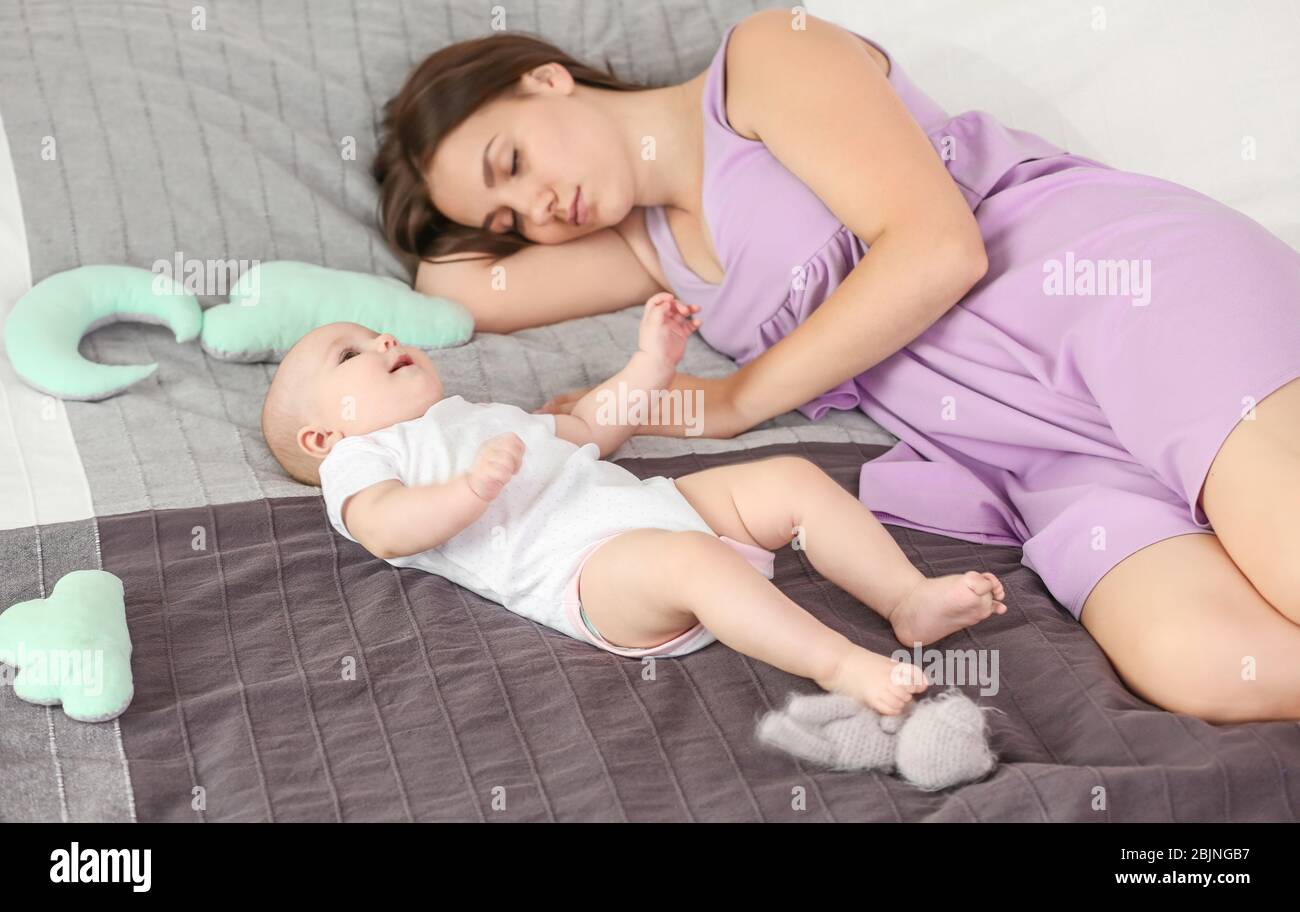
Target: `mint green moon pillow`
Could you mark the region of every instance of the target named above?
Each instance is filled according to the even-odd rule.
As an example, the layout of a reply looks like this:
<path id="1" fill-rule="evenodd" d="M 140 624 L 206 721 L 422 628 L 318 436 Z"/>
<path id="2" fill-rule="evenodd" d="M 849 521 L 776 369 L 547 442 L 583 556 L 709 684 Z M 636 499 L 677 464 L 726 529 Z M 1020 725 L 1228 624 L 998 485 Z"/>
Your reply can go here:
<path id="1" fill-rule="evenodd" d="M 443 348 L 462 344 L 472 337 L 474 326 L 471 314 L 459 304 L 447 299 L 427 296 L 392 278 L 334 269 L 295 261 L 274 261 L 256 265 L 240 276 L 226 303 L 209 308 L 204 315 L 201 337 L 202 348 L 216 358 L 238 361 L 278 361 L 303 335 L 320 326 L 341 321 L 358 323 L 378 332 L 389 332 L 403 343 L 423 348 Z"/>
<path id="2" fill-rule="evenodd" d="M 49 706 L 61 704 L 66 715 L 79 721 L 96 722 L 112 720 L 126 710 L 134 694 L 131 661 L 132 646 L 126 620 L 123 583 L 115 574 L 100 570 L 76 570 L 61 577 L 48 597 L 16 603 L 0 614 L 0 662 L 18 670 L 12 681 L 16 696 L 30 703 Z"/>
<path id="3" fill-rule="evenodd" d="M 105 324 L 125 320 L 165 324 L 172 330 L 177 342 L 186 342 L 198 337 L 203 319 L 199 301 L 169 277 L 138 268 L 118 265 L 89 265 L 58 273 L 41 281 L 19 299 L 6 320 L 4 330 L 5 349 L 18 375 L 32 387 L 60 398 L 80 400 L 104 400 L 152 374 L 158 365 L 112 365 L 88 361 L 77 352 L 81 336 Z"/>

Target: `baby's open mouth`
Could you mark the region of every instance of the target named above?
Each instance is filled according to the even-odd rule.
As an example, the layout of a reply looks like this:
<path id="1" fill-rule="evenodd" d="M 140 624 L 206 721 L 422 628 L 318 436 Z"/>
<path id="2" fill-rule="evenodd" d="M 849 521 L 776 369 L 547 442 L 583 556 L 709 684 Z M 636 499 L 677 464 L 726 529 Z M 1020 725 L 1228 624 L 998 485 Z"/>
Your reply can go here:
<path id="1" fill-rule="evenodd" d="M 397 359 L 394 364 L 390 369 L 389 374 L 396 371 L 403 367 L 413 365 L 413 360 L 408 354 L 402 354 Z"/>

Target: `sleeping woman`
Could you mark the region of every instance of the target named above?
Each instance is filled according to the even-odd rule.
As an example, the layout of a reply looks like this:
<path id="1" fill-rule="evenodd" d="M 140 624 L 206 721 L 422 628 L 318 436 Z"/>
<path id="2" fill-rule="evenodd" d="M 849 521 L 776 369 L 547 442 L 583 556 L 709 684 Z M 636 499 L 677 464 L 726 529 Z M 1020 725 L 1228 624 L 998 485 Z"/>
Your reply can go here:
<path id="1" fill-rule="evenodd" d="M 740 366 L 723 379 L 676 375 L 674 389 L 703 391 L 705 436 L 730 438 L 793 408 L 816 421 L 829 409 L 860 409 L 900 440 L 861 469 L 859 499 L 884 522 L 975 542 L 1015 545 L 1054 596 L 1094 637 L 1131 690 L 1159 706 L 1215 722 L 1300 718 L 1300 382 L 1300 255 L 1253 220 L 1193 190 L 1069 152 L 977 110 L 951 116 L 916 86 L 878 43 L 814 17 L 776 10 L 756 13 L 726 31 L 708 69 L 686 82 L 657 89 L 628 85 L 528 35 L 501 33 L 441 49 L 419 64 L 385 109 L 384 135 L 372 170 L 380 186 L 380 220 L 390 244 L 416 261 L 415 288 L 465 303 L 481 331 L 504 332 L 625 308 L 665 289 L 699 309 L 701 338 Z M 547 402 L 544 410 L 564 414 L 584 390 Z M 643 432 L 681 435 L 685 428 L 659 424 Z"/>

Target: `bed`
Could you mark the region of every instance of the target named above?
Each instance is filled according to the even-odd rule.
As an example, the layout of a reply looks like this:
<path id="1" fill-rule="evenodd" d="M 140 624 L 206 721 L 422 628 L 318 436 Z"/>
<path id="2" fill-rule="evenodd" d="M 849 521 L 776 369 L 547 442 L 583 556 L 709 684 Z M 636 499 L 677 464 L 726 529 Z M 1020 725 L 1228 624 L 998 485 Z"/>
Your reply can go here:
<path id="1" fill-rule="evenodd" d="M 275 366 L 214 360 L 155 326 L 119 323 L 88 335 L 82 353 L 110 363 L 158 362 L 154 377 L 103 403 L 57 402 L 23 385 L 0 357 L 0 607 L 45 595 L 71 569 L 104 568 L 124 580 L 136 692 L 128 712 L 109 724 L 82 724 L 0 688 L 0 821 L 1295 821 L 1299 804 L 1300 726 L 1282 722 L 1216 726 L 1158 709 L 1128 691 L 1099 648 L 1009 549 L 887 527 L 927 576 L 978 568 L 1001 576 L 1009 611 L 935 645 L 998 657 L 997 686 L 963 685 L 988 713 L 999 768 L 984 781 L 932 794 L 877 773 L 826 772 L 756 744 L 756 718 L 815 686 L 719 646 L 646 668 L 537 626 L 440 578 L 388 566 L 331 531 L 318 491 L 292 482 L 273 461 L 258 432 L 258 408 Z M 84 264 L 123 263 L 148 268 L 159 258 L 290 259 L 404 278 L 373 224 L 375 193 L 367 174 L 377 108 L 424 53 L 488 29 L 486 4 L 413 0 L 321 4 L 208 0 L 200 23 L 190 3 L 17 0 L 0 6 L 0 313 L 42 277 Z M 1078 151 L 1181 180 L 1242 208 L 1296 245 L 1297 177 L 1275 159 L 1300 141 L 1296 122 L 1240 88 L 1203 99 L 1202 124 L 1238 147 L 1249 132 L 1262 152 L 1235 184 L 1186 145 L 1144 146 L 1124 126 L 1160 88 L 1140 87 L 1119 113 L 1099 107 L 1135 43 L 1150 41 L 1169 63 L 1213 26 L 1242 38 L 1237 53 L 1269 61 L 1271 77 L 1300 85 L 1294 53 L 1273 55 L 1291 13 L 1285 4 L 1259 3 L 1155 29 L 1159 3 L 1113 15 L 1108 32 L 1090 27 L 1089 3 L 1042 4 L 1027 20 L 1007 4 L 973 12 L 944 1 L 904 12 L 883 4 L 811 4 L 809 10 L 879 38 L 949 110 L 983 106 Z M 707 65 L 725 28 L 755 9 L 785 4 L 731 0 L 620 0 L 602 3 L 501 1 L 509 28 L 527 29 L 626 78 L 659 85 L 688 78 Z M 636 308 L 505 336 L 481 333 L 465 346 L 433 353 L 450 390 L 533 409 L 551 395 L 609 377 L 636 347 Z M 670 475 L 783 452 L 806 455 L 856 495 L 857 468 L 895 440 L 859 412 L 834 412 L 815 425 L 792 411 L 732 440 L 633 438 L 613 457 L 637 476 Z M 882 653 L 897 647 L 881 618 L 821 578 L 797 550 L 778 553 L 775 583 L 829 626 Z M 717 377 L 735 366 L 693 337 L 682 370 Z M 1102 33 L 1111 49 L 1088 48 L 1077 72 L 1050 51 Z M 974 68 L 981 80 L 955 79 L 956 66 Z"/>

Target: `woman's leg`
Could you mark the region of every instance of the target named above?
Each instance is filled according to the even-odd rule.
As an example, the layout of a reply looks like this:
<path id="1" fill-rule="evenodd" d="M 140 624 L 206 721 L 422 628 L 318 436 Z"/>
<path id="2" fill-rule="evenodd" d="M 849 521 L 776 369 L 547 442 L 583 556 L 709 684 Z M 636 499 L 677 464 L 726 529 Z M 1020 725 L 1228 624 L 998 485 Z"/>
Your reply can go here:
<path id="1" fill-rule="evenodd" d="M 1080 618 L 1130 689 L 1156 706 L 1218 723 L 1243 721 L 1300 719 L 1300 628 L 1283 617 L 1253 588 L 1213 534 L 1193 533 L 1162 540 L 1128 556 L 1105 575 L 1086 599 Z"/>
<path id="2" fill-rule="evenodd" d="M 616 645 L 636 648 L 658 645 L 701 622 L 723 644 L 790 673 L 816 681 L 823 689 L 848 695 L 885 714 L 898 714 L 913 695 L 926 689 L 923 672 L 909 663 L 897 662 L 859 647 L 793 602 L 727 544 L 707 533 L 640 529 L 620 534 L 598 548 L 585 563 L 579 582 L 579 596 L 589 617 L 602 636 Z"/>
<path id="3" fill-rule="evenodd" d="M 1239 421 L 1215 457 L 1201 491 L 1201 506 L 1230 557 L 1260 593 L 1275 608 L 1293 622 L 1300 624 L 1300 378 L 1276 390 L 1256 405 L 1254 418 Z M 1300 652 L 1292 658 L 1300 665 Z"/>
<path id="4" fill-rule="evenodd" d="M 796 538 L 818 572 L 890 621 L 898 640 L 906 646 L 925 645 L 1007 609 L 1002 603 L 1003 587 L 993 574 L 974 572 L 928 579 L 916 569 L 874 515 L 810 460 L 794 456 L 778 456 L 694 473 L 676 480 L 677 488 L 716 533 L 775 551 Z"/>

